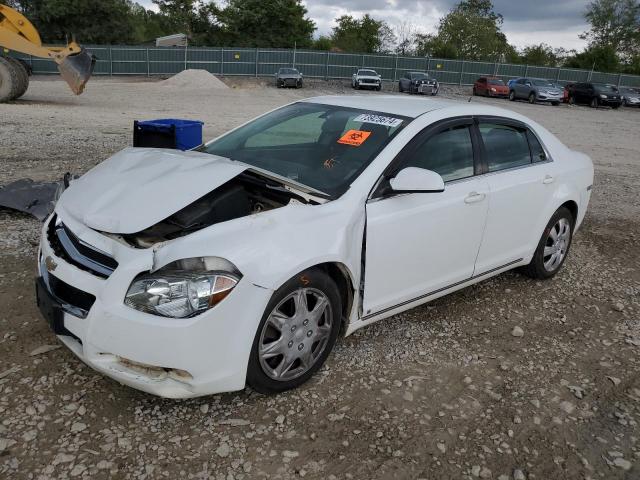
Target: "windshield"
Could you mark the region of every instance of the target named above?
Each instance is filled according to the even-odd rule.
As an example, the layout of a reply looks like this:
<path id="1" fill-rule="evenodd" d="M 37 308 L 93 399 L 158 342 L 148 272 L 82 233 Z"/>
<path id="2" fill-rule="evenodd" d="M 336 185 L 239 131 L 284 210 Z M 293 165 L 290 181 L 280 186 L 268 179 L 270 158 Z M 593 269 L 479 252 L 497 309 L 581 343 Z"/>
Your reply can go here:
<path id="1" fill-rule="evenodd" d="M 283 107 L 255 120 L 204 146 L 202 151 L 236 160 L 272 172 L 335 197 L 344 193 L 355 179 L 390 141 L 410 120 L 406 117 L 343 107 L 301 102 Z"/>
<path id="2" fill-rule="evenodd" d="M 536 79 L 532 80 L 533 85 L 538 86 L 540 86 L 553 87 L 553 86 L 550 82 L 546 80 L 541 80 Z"/>
<path id="3" fill-rule="evenodd" d="M 422 73 L 412 73 L 410 74 L 412 79 L 419 79 L 428 78 L 428 76 L 426 74 Z"/>
<path id="4" fill-rule="evenodd" d="M 488 79 L 488 83 L 492 85 L 504 86 L 505 85 L 503 81 L 500 79 Z"/>
<path id="5" fill-rule="evenodd" d="M 601 84 L 594 84 L 595 88 L 600 91 L 614 93 L 618 93 L 616 89 L 611 85 Z"/>
<path id="6" fill-rule="evenodd" d="M 290 68 L 283 68 L 278 72 L 281 74 L 298 74 L 298 72 L 296 69 Z"/>
<path id="7" fill-rule="evenodd" d="M 375 71 L 369 70 L 359 70 L 358 73 L 359 75 L 368 76 L 377 76 L 377 74 Z"/>

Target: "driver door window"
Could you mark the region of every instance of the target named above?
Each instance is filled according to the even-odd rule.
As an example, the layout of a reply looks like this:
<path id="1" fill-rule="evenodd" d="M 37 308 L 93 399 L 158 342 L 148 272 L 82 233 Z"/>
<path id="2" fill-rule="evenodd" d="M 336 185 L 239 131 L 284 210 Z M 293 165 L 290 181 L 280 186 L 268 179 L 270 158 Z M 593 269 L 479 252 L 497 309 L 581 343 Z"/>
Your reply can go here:
<path id="1" fill-rule="evenodd" d="M 434 171 L 441 175 L 445 182 L 466 178 L 474 175 L 474 156 L 470 130 L 467 125 L 459 125 L 438 133 L 428 139 L 414 151 L 407 162 L 406 167 L 416 167 Z"/>

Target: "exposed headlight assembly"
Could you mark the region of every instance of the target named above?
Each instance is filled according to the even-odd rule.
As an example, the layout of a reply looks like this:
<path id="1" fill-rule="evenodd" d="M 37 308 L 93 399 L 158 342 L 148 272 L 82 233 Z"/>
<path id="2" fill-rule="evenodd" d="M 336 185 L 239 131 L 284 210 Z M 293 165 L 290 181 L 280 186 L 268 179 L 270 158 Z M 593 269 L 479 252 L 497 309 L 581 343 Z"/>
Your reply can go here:
<path id="1" fill-rule="evenodd" d="M 135 278 L 128 290 L 124 300 L 125 305 L 140 311 L 165 317 L 178 318 L 185 318 L 197 315 L 213 307 L 226 298 L 241 279 L 241 275 L 233 264 L 224 259 L 216 257 L 200 257 L 176 261 L 152 273 L 144 273 Z"/>

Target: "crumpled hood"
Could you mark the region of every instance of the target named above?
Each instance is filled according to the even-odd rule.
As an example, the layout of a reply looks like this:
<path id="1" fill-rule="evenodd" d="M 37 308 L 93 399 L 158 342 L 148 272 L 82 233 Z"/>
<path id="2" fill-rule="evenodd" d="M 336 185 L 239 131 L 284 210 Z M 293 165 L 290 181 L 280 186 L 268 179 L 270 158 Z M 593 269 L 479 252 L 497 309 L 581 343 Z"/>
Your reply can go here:
<path id="1" fill-rule="evenodd" d="M 110 233 L 129 234 L 141 231 L 157 223 L 245 171 L 249 166 L 220 157 L 198 152 L 183 152 L 174 150 L 145 148 L 126 148 L 101 163 L 70 185 L 60 198 L 57 207 L 92 229 Z"/>

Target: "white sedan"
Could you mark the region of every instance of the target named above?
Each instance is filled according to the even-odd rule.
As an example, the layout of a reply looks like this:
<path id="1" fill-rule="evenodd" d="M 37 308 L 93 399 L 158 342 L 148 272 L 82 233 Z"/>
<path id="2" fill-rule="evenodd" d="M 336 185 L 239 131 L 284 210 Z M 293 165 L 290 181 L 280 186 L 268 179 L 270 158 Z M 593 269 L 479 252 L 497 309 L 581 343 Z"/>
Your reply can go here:
<path id="1" fill-rule="evenodd" d="M 364 326 L 517 267 L 536 279 L 555 276 L 567 258 L 573 234 L 583 221 L 591 193 L 593 166 L 588 156 L 569 149 L 543 127 L 511 111 L 479 104 L 386 96 L 335 96 L 308 99 L 274 110 L 190 152 L 156 149 L 124 149 L 70 184 L 42 229 L 37 290 L 39 308 L 61 341 L 88 365 L 124 384 L 165 397 L 182 398 L 242 389 L 248 384 L 259 392 L 279 392 L 301 385 L 323 365 L 340 334 L 348 335 Z"/>

